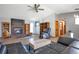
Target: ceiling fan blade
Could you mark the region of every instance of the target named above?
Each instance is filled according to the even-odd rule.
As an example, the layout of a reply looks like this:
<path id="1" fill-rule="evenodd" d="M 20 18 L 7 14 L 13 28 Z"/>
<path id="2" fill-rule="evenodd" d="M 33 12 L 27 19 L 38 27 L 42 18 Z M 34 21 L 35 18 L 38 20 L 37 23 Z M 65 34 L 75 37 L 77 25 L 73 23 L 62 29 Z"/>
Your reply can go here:
<path id="1" fill-rule="evenodd" d="M 34 4 L 34 7 L 37 8 L 37 4 Z"/>
<path id="2" fill-rule="evenodd" d="M 33 8 L 33 7 L 28 5 L 27 7 Z"/>
<path id="3" fill-rule="evenodd" d="M 36 12 L 37 10 L 37 6 L 38 5 L 34 4 L 34 8 L 33 8 Z"/>
<path id="4" fill-rule="evenodd" d="M 40 10 L 45 10 L 43 9 L 37 9 Z"/>
<path id="5" fill-rule="evenodd" d="M 40 3 L 39 5 L 38 3 L 37 8 L 40 7 Z"/>
<path id="6" fill-rule="evenodd" d="M 75 10 L 79 10 L 79 8 L 75 8 Z"/>
<path id="7" fill-rule="evenodd" d="M 32 7 L 28 5 L 27 7 Z"/>

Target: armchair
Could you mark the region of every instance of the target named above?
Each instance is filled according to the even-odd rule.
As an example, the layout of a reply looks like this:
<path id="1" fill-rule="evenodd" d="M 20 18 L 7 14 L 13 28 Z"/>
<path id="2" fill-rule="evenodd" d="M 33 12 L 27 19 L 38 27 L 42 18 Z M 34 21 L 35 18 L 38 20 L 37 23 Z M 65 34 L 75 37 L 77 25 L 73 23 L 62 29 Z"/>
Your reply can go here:
<path id="1" fill-rule="evenodd" d="M 50 33 L 51 29 L 49 28 L 48 28 L 43 32 L 41 33 L 42 37 L 43 38 L 47 39 L 50 38 Z"/>

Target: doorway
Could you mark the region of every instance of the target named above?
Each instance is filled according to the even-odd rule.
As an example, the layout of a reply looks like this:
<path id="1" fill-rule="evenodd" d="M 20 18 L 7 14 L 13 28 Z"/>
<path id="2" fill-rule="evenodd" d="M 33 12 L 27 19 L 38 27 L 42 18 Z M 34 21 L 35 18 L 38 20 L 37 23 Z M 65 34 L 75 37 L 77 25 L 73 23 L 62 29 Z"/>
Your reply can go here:
<path id="1" fill-rule="evenodd" d="M 55 24 L 55 36 L 58 37 L 59 35 L 59 23 L 56 19 Z"/>
<path id="2" fill-rule="evenodd" d="M 60 21 L 59 25 L 60 23 L 60 27 L 58 28 L 60 28 L 59 30 L 60 34 L 59 32 L 60 36 L 63 35 L 64 35 L 64 21 Z"/>
<path id="3" fill-rule="evenodd" d="M 57 37 L 62 36 L 66 34 L 66 21 L 62 20 L 58 20 L 60 21 L 56 20 L 55 23 L 55 36 Z"/>

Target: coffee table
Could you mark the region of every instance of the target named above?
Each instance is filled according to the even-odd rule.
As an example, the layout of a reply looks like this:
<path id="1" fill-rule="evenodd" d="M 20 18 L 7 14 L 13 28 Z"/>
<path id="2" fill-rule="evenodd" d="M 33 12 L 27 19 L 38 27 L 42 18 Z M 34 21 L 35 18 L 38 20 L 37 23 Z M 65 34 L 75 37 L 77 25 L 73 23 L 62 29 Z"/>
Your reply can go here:
<path id="1" fill-rule="evenodd" d="M 36 49 L 43 47 L 47 45 L 51 44 L 51 40 L 47 39 L 41 39 L 37 40 L 29 41 L 29 52 L 31 47 L 32 48 L 33 48 L 34 53 Z"/>

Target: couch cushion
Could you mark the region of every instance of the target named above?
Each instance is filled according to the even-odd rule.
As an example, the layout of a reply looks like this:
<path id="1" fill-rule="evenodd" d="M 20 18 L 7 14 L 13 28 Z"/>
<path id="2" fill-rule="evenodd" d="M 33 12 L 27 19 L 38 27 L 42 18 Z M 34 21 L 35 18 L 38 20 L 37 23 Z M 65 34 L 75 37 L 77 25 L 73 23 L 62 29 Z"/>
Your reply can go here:
<path id="1" fill-rule="evenodd" d="M 57 43 L 53 43 L 49 46 L 52 50 L 53 49 L 59 53 L 63 51 L 64 51 L 64 50 L 67 46 L 62 45 L 62 44 Z"/>
<path id="2" fill-rule="evenodd" d="M 0 41 L 0 47 L 1 49 L 2 44 Z"/>
<path id="3" fill-rule="evenodd" d="M 58 41 L 58 43 L 62 44 L 66 46 L 68 46 L 74 41 L 76 40 L 74 38 L 64 37 L 60 37 Z"/>
<path id="4" fill-rule="evenodd" d="M 69 47 L 62 52 L 60 53 L 63 54 L 79 54 L 79 49 L 73 48 L 74 47 Z"/>
<path id="5" fill-rule="evenodd" d="M 58 54 L 58 52 L 53 49 L 51 49 L 47 46 L 41 48 L 36 50 L 35 53 L 36 54 Z"/>
<path id="6" fill-rule="evenodd" d="M 71 43 L 70 46 L 74 47 L 75 48 L 79 49 L 79 41 L 75 41 Z"/>

